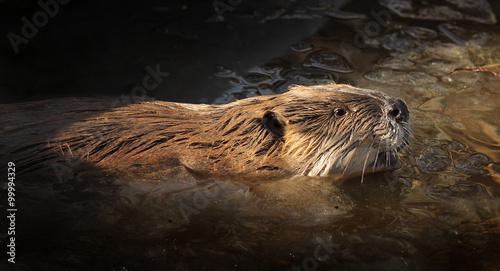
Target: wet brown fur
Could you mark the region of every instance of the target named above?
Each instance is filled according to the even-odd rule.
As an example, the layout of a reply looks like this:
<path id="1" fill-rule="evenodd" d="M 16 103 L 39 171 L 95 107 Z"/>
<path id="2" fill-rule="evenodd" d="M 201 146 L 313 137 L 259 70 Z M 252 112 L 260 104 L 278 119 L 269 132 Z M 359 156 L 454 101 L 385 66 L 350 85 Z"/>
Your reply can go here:
<path id="1" fill-rule="evenodd" d="M 103 169 L 111 169 L 121 172 L 145 171 L 159 169 L 170 166 L 182 166 L 197 172 L 224 174 L 290 174 L 323 175 L 359 170 L 359 160 L 369 159 L 373 162 L 370 151 L 356 153 L 357 148 L 389 153 L 399 147 L 391 143 L 395 135 L 391 135 L 391 122 L 383 121 L 388 97 L 378 92 L 355 88 L 344 85 L 294 87 L 287 93 L 278 95 L 253 97 L 222 105 L 201 105 L 154 101 L 120 104 L 111 99 L 69 98 L 14 104 L 0 105 L 0 159 L 16 162 L 18 169 L 27 172 L 35 172 L 59 163 L 87 164 Z M 285 134 L 280 138 L 269 131 L 262 123 L 263 115 L 269 111 L 276 112 L 285 124 Z M 347 110 L 345 117 L 337 118 L 331 112 L 336 108 L 343 108 Z M 406 138 L 408 129 L 405 125 L 404 129 Z M 385 143 L 384 136 L 389 137 Z"/>

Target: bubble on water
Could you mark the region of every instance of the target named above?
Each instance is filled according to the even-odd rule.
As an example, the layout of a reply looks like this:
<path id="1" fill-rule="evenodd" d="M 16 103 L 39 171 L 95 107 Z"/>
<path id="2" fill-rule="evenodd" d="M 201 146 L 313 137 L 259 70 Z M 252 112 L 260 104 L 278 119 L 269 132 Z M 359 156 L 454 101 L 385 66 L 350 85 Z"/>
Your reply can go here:
<path id="1" fill-rule="evenodd" d="M 289 48 L 293 51 L 298 53 L 302 53 L 307 52 L 313 50 L 313 45 L 307 42 L 298 42 L 294 44 Z"/>
<path id="2" fill-rule="evenodd" d="M 422 27 L 409 26 L 405 26 L 403 29 L 404 32 L 410 36 L 417 39 L 433 39 L 437 37 L 437 32 L 431 29 L 426 28 Z"/>
<path id="3" fill-rule="evenodd" d="M 254 72 L 256 73 L 249 73 L 244 76 L 243 77 L 243 81 L 248 84 L 254 84 L 265 83 L 270 82 L 272 78 L 270 75 L 262 73 L 258 73 Z"/>
<path id="4" fill-rule="evenodd" d="M 214 75 L 220 77 L 230 77 L 235 75 L 235 71 L 222 65 L 216 65 Z"/>
<path id="5" fill-rule="evenodd" d="M 305 67 L 310 66 L 330 71 L 342 73 L 349 73 L 353 72 L 353 70 L 348 63 L 346 59 L 342 56 L 336 53 L 324 53 L 320 55 L 315 55 L 310 57 L 310 64 L 304 64 Z"/>

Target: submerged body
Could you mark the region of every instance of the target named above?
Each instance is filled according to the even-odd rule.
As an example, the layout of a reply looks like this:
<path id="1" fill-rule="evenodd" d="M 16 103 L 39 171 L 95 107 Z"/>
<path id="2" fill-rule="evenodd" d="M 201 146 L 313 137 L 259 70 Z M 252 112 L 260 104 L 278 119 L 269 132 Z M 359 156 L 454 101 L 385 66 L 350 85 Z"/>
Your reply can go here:
<path id="1" fill-rule="evenodd" d="M 115 106 L 112 100 L 85 98 L 69 98 L 17 104 L 1 105 L 0 155 L 3 159 L 16 162 L 18 169 L 25 172 L 36 172 L 68 160 L 84 165 L 121 172 L 148 172 L 169 167 L 183 167 L 195 172 L 213 174 L 232 174 L 270 175 L 299 174 L 313 176 L 354 173 L 369 167 L 377 168 L 394 162 L 398 151 L 407 144 L 409 133 L 409 115 L 407 107 L 401 100 L 389 97 L 379 92 L 342 85 L 322 86 L 292 86 L 289 92 L 278 95 L 253 97 L 222 105 L 201 105 L 154 101 L 146 101 Z"/>

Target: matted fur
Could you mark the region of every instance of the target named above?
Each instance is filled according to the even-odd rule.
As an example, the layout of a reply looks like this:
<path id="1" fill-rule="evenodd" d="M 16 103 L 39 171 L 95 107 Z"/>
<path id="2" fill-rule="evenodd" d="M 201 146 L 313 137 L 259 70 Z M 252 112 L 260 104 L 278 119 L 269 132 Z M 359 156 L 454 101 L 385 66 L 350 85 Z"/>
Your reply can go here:
<path id="1" fill-rule="evenodd" d="M 360 171 L 368 166 L 379 167 L 390 159 L 394 160 L 396 152 L 407 144 L 409 130 L 407 116 L 403 121 L 397 122 L 388 117 L 387 109 L 394 99 L 379 92 L 343 85 L 309 86 L 293 86 L 287 94 L 253 97 L 222 105 L 201 105 L 154 101 L 127 104 L 117 107 L 112 100 L 85 98 L 69 98 L 5 105 L 0 105 L 0 128 L 0 154 L 4 159 L 16 161 L 18 170 L 36 171 L 55 163 L 76 159 L 100 168 L 109 168 L 120 171 L 155 169 L 179 164 L 197 172 L 225 174 L 287 174 L 324 175 Z M 262 118 L 267 111 L 273 111 L 284 119 L 284 134 L 280 139 L 263 127 Z M 334 111 L 337 107 L 346 111 L 345 116 L 335 116 Z"/>

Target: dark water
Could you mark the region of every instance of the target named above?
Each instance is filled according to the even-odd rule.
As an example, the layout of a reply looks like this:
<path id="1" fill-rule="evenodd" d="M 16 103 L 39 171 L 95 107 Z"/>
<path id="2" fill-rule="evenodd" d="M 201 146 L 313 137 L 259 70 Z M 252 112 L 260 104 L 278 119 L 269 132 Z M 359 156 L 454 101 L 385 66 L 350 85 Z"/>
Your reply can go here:
<path id="1" fill-rule="evenodd" d="M 197 86 L 183 78 L 174 81 L 176 72 L 197 78 L 212 78 L 204 86 L 212 92 L 197 92 L 198 97 L 222 103 L 251 96 L 285 92 L 288 84 L 319 84 L 348 83 L 356 86 L 377 89 L 406 101 L 411 113 L 412 138 L 409 148 L 402 153 L 400 169 L 364 175 L 341 179 L 298 177 L 282 180 L 196 178 L 164 180 L 133 179 L 126 176 L 93 178 L 73 171 L 67 181 L 38 185 L 35 180 L 18 179 L 22 193 L 18 195 L 17 242 L 16 265 L 8 264 L 2 252 L 2 270 L 500 270 L 500 78 L 489 71 L 458 70 L 446 75 L 454 69 L 481 66 L 500 73 L 500 42 L 497 24 L 488 24 L 486 13 L 478 8 L 440 13 L 469 19 L 450 22 L 418 17 L 404 18 L 396 16 L 389 0 L 385 6 L 352 2 L 341 9 L 356 13 L 341 13 L 324 2 L 304 3 L 279 1 L 267 7 L 245 2 L 224 14 L 224 22 L 214 22 L 214 11 L 197 26 L 188 27 L 184 20 L 167 12 L 177 7 L 181 10 L 185 3 L 153 5 L 157 12 L 146 15 L 128 10 L 133 18 L 150 18 L 152 30 L 167 24 L 170 43 L 178 38 L 195 42 L 208 40 L 200 30 L 223 25 L 235 38 L 271 28 L 284 30 L 261 33 L 262 37 L 288 34 L 288 39 L 273 47 L 271 39 L 260 38 L 257 42 L 262 49 L 256 58 L 218 48 L 215 57 L 198 56 L 194 44 L 183 52 L 163 53 L 177 58 L 160 63 L 171 73 L 160 86 L 147 94 L 160 97 L 176 96 L 166 90 L 176 86 Z M 117 83 L 127 96 L 134 85 L 140 84 L 141 70 L 124 74 L 136 74 L 139 80 L 124 87 L 123 78 L 116 74 Z M 114 62 L 117 58 L 105 56 L 111 47 L 96 48 L 97 55 Z M 11 92 L 9 101 L 33 99 L 38 95 L 17 98 Z M 6 56 L 7 62 L 22 57 L 34 61 L 30 56 Z M 75 89 L 89 85 L 87 74 Z M 6 209 L 6 193 L 2 193 L 1 208 Z M 238 48 L 244 48 L 242 38 L 232 44 Z M 98 62 L 92 50 L 89 55 L 92 65 Z M 184 60 L 176 71 L 171 69 L 173 63 Z M 56 91 L 43 96 L 62 96 Z M 303 25 L 295 30 L 286 24 Z M 171 99 L 188 99 L 181 94 Z M 2 246 L 7 235 L 2 229 Z M 116 54 L 126 54 L 122 47 Z M 23 85 L 11 83 L 14 89 Z M 71 81 L 64 88 L 73 88 Z M 238 55 L 233 60 L 228 54 Z M 70 78 L 79 78 L 72 72 Z M 171 182 L 183 184 L 174 187 Z"/>

